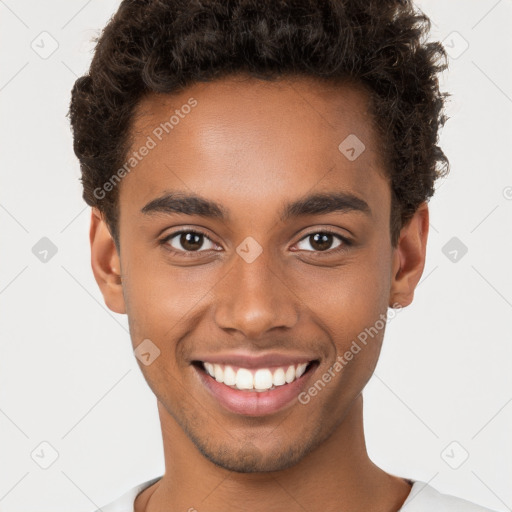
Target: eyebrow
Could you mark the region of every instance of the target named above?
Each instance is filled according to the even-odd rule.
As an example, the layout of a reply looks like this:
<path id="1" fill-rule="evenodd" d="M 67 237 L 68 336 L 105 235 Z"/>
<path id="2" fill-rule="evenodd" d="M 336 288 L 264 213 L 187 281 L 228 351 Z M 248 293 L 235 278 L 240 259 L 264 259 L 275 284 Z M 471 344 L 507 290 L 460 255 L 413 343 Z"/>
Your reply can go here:
<path id="1" fill-rule="evenodd" d="M 280 214 L 280 220 L 283 221 L 309 215 L 318 215 L 338 212 L 343 213 L 353 211 L 371 215 L 371 210 L 368 204 L 362 199 L 350 193 L 342 192 L 335 193 L 321 193 L 313 194 L 285 204 Z M 148 215 L 158 213 L 171 214 L 175 213 L 221 220 L 225 221 L 230 219 L 229 212 L 219 203 L 195 195 L 178 192 L 171 192 L 150 201 L 141 209 L 142 213 Z"/>

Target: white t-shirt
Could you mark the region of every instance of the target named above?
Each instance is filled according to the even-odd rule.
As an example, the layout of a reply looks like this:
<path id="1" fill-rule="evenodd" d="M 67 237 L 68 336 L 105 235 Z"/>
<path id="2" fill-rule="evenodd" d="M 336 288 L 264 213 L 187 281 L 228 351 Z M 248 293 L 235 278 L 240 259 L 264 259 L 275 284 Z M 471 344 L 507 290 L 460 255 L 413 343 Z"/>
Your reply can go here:
<path id="1" fill-rule="evenodd" d="M 419 481 L 409 480 L 413 484 L 409 495 L 398 512 L 495 512 L 491 510 L 472 503 L 463 499 L 449 495 L 441 493 L 426 483 Z M 102 507 L 94 512 L 133 512 L 134 501 L 138 494 L 161 478 L 161 476 L 159 476 L 136 486 L 128 491 L 116 500 Z"/>

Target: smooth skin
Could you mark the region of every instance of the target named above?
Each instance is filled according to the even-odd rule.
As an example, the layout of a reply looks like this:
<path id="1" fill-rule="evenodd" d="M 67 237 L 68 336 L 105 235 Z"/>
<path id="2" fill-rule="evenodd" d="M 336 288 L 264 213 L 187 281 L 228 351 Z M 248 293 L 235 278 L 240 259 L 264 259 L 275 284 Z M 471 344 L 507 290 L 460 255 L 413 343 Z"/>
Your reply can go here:
<path id="1" fill-rule="evenodd" d="M 93 272 L 108 307 L 115 312 L 128 315 L 133 348 L 149 338 L 162 352 L 149 366 L 138 363 L 158 402 L 165 456 L 165 476 L 136 497 L 135 512 L 187 511 L 194 508 L 199 512 L 269 511 L 396 512 L 410 493 L 410 483 L 379 468 L 368 458 L 363 431 L 363 389 L 376 367 L 384 333 L 383 328 L 306 406 L 296 401 L 277 413 L 251 418 L 226 411 L 209 395 L 190 362 L 198 355 L 232 351 L 305 353 L 320 359 L 311 383 L 319 379 L 362 333 L 394 304 L 409 305 L 424 268 L 429 220 L 425 202 L 401 231 L 397 247 L 391 246 L 390 223 L 391 193 L 368 108 L 368 93 L 360 86 L 348 83 L 335 86 L 303 77 L 270 82 L 235 75 L 215 82 L 196 84 L 175 95 L 149 95 L 141 101 L 132 130 L 134 151 L 144 144 L 155 128 L 193 97 L 198 103 L 120 182 L 120 255 L 100 211 L 92 209 L 90 236 Z M 348 193 L 368 203 L 368 212 L 354 209 L 304 215 L 280 221 L 283 205 L 318 193 Z M 140 212 L 145 205 L 167 193 L 193 194 L 221 205 L 228 218 L 222 219 L 172 212 Z M 337 147 L 349 134 L 355 134 L 367 148 L 352 162 Z M 248 237 L 254 238 L 264 251 L 249 264 L 235 250 Z M 181 235 L 169 236 L 184 228 L 204 233 L 188 244 Z M 319 244 L 314 236 L 327 228 L 334 234 Z"/>

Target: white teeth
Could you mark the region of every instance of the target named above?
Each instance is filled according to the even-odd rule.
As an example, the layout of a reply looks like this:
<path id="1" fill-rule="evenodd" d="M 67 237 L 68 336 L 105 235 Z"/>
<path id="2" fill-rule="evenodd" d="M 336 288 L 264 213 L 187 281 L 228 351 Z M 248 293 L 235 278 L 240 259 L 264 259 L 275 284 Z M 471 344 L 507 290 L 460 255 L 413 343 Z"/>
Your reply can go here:
<path id="1" fill-rule="evenodd" d="M 279 368 L 274 372 L 273 377 L 273 385 L 276 386 L 280 386 L 285 384 L 286 383 L 284 370 L 281 368 Z"/>
<path id="2" fill-rule="evenodd" d="M 232 366 L 226 365 L 214 364 L 207 362 L 202 363 L 207 373 L 217 381 L 237 389 L 242 390 L 266 391 L 292 382 L 300 377 L 305 373 L 308 363 L 304 363 L 277 368 L 274 372 L 267 368 L 261 368 L 254 371 L 244 368 L 240 368 L 235 372 Z"/>
<path id="3" fill-rule="evenodd" d="M 206 362 L 204 364 L 206 370 L 209 374 L 210 376 L 214 377 L 215 373 L 214 372 L 214 365 L 210 363 Z"/>
<path id="4" fill-rule="evenodd" d="M 268 369 L 258 369 L 254 376 L 254 388 L 257 390 L 262 390 L 269 389 L 273 386 L 272 377 L 272 372 Z"/>
<path id="5" fill-rule="evenodd" d="M 291 366 L 288 367 L 285 374 L 285 379 L 287 383 L 291 383 L 295 378 L 296 374 L 295 373 L 295 367 L 291 365 Z"/>
<path id="6" fill-rule="evenodd" d="M 236 384 L 236 374 L 231 366 L 226 366 L 224 369 L 224 384 L 232 386 Z"/>
<path id="7" fill-rule="evenodd" d="M 307 363 L 301 363 L 303 364 L 299 364 L 296 370 L 296 378 L 298 378 L 303 375 L 306 369 L 307 365 Z"/>
<path id="8" fill-rule="evenodd" d="M 237 372 L 236 377 L 236 387 L 241 390 L 248 389 L 253 389 L 253 376 L 249 369 L 240 368 Z"/>
<path id="9" fill-rule="evenodd" d="M 216 364 L 214 364 L 214 376 L 217 381 L 222 383 L 224 380 L 224 372 L 220 365 Z"/>

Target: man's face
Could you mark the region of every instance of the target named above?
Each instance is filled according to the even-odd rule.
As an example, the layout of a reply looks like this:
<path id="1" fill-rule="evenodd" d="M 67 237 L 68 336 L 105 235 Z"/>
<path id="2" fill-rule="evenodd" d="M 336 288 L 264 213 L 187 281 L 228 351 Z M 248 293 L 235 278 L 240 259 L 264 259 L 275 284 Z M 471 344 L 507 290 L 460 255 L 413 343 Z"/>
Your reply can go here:
<path id="1" fill-rule="evenodd" d="M 389 305 L 394 253 L 390 240 L 390 188 L 382 166 L 364 92 L 349 85 L 335 88 L 302 79 L 277 82 L 225 80 L 191 86 L 178 95 L 149 96 L 140 104 L 133 128 L 133 152 L 153 139 L 155 144 L 120 183 L 120 259 L 123 296 L 134 348 L 148 338 L 161 352 L 151 364 L 140 368 L 161 405 L 209 460 L 228 469 L 243 472 L 280 470 L 295 464 L 335 432 L 374 371 L 385 329 L 375 329 Z M 275 391 L 236 391 L 219 382 L 214 389 L 233 405 L 228 407 L 209 390 L 213 382 L 198 362 L 238 354 L 258 355 L 279 353 L 300 360 L 314 360 L 300 382 L 277 386 Z M 199 215 L 207 210 L 197 207 L 189 214 L 173 211 L 167 201 L 153 202 L 169 194 L 196 196 L 220 206 L 216 216 Z M 319 200 L 304 210 L 285 206 L 318 194 L 343 195 L 340 208 L 323 209 Z M 330 370 L 331 380 L 304 404 L 297 400 L 298 391 L 306 392 Z M 344 356 L 360 334 L 373 327 L 373 334 L 349 362 Z M 287 386 L 295 386 L 295 398 L 277 406 L 270 394 L 280 392 Z M 177 110 L 182 114 L 169 132 L 158 130 Z M 198 102 L 191 108 L 183 108 L 191 97 Z M 342 369 L 332 370 L 337 359 L 344 361 Z M 270 361 L 262 367 L 273 369 Z"/>

